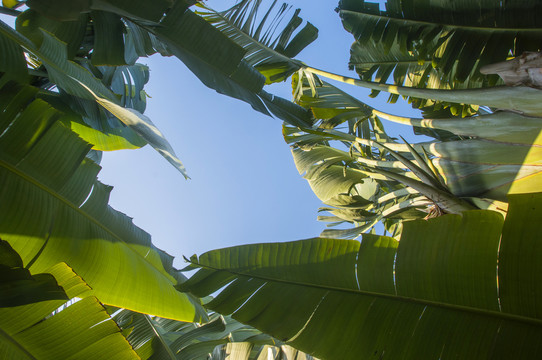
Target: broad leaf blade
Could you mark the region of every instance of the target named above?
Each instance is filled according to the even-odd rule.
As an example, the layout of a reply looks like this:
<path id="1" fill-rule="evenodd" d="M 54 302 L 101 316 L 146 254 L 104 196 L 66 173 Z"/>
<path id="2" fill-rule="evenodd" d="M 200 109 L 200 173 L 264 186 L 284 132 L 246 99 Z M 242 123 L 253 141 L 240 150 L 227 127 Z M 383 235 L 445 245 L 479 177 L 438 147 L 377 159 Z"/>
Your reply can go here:
<path id="1" fill-rule="evenodd" d="M 116 325 L 111 319 L 99 301 L 94 297 L 87 297 L 79 301 L 66 304 L 64 300 L 48 301 L 5 309 L 0 309 L 0 326 L 2 335 L 0 339 L 0 351 L 6 358 L 29 359 L 61 359 L 76 358 L 115 359 L 133 359 L 137 356 Z M 65 264 L 58 264 L 48 270 L 71 297 L 84 296 L 91 288 Z"/>
<path id="2" fill-rule="evenodd" d="M 31 261 L 30 272 L 42 272 L 62 260 L 68 263 L 93 287 L 93 292 L 104 303 L 181 320 L 197 320 L 202 316 L 199 304 L 176 291 L 173 287 L 177 281 L 173 278 L 172 257 L 152 245 L 149 235 L 135 226 L 127 216 L 110 208 L 107 204 L 111 188 L 98 182 L 96 176 L 100 167 L 85 156 L 91 146 L 80 139 L 56 120 L 62 117 L 60 113 L 38 98 L 28 106 L 13 114 L 6 124 L 7 130 L 2 132 L 0 144 L 0 170 L 2 174 L 0 192 L 0 234 L 21 256 L 25 264 Z"/>
<path id="3" fill-rule="evenodd" d="M 221 292 L 238 302 L 232 316 L 286 341 L 294 346 L 323 358 L 352 359 L 369 359 L 375 356 L 426 358 L 471 357 L 484 358 L 502 351 L 505 358 L 520 354 L 525 358 L 540 356 L 542 347 L 536 338 L 542 334 L 541 302 L 534 298 L 527 312 L 519 301 L 528 292 L 539 292 L 540 286 L 529 273 L 536 270 L 536 258 L 507 254 L 514 246 L 498 250 L 503 220 L 499 213 L 478 210 L 456 215 L 448 215 L 435 219 L 406 222 L 400 242 L 388 237 L 365 235 L 361 243 L 345 240 L 313 239 L 287 243 L 248 245 L 211 251 L 193 260 L 205 273 L 229 273 L 236 279 Z M 504 223 L 505 233 L 513 233 L 532 248 L 534 239 L 528 229 L 522 236 L 519 208 L 510 207 L 509 216 Z M 224 285 L 212 282 L 211 277 L 201 278 L 196 275 L 181 286 L 184 290 L 202 288 L 206 282 L 211 293 Z M 517 197 L 518 203 L 538 217 L 539 196 L 522 195 Z M 250 291 L 236 285 L 241 280 L 259 282 L 262 286 Z M 506 277 L 497 279 L 497 264 L 501 273 L 501 259 L 506 259 Z M 497 291 L 497 285 L 509 289 L 505 295 Z M 508 296 L 506 309 L 498 304 Z M 279 314 L 289 320 L 277 324 Z M 329 328 L 343 331 L 333 333 Z"/>
<path id="4" fill-rule="evenodd" d="M 0 239 L 0 270 L 2 275 L 0 281 L 0 307 L 10 307 L 24 305 L 37 302 L 49 300 L 67 300 L 69 299 L 62 288 L 57 283 L 54 277 L 50 274 L 36 274 L 32 275 L 28 270 L 23 267 L 23 263 L 20 257 L 6 241 Z"/>

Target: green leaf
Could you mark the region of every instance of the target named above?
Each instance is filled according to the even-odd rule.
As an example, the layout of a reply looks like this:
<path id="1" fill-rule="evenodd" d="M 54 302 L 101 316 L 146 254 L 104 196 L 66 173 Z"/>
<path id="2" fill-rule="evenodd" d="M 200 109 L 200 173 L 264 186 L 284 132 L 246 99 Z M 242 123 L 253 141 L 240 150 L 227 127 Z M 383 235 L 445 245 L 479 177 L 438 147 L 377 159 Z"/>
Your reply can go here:
<path id="1" fill-rule="evenodd" d="M 429 3 L 421 1 L 400 2 L 391 0 L 387 2 L 387 11 L 378 11 L 378 5 L 374 3 L 344 0 L 339 3 L 339 12 L 345 29 L 351 33 L 356 40 L 351 49 L 350 67 L 356 70 L 362 79 L 385 83 L 393 73 L 394 84 L 423 88 L 444 89 L 458 89 L 486 87 L 495 84 L 497 78 L 493 76 L 489 77 L 481 75 L 478 69 L 487 64 L 505 60 L 510 56 L 519 56 L 525 51 L 537 51 L 542 45 L 540 39 L 542 22 L 530 12 L 540 8 L 540 3 L 534 0 L 525 3 L 513 2 L 505 4 L 497 2 L 480 0 L 456 2 L 437 1 Z M 412 100 L 417 107 L 425 106 L 427 102 L 414 96 Z"/>
<path id="2" fill-rule="evenodd" d="M 89 101 L 64 94 L 59 95 L 50 93 L 46 94 L 40 93 L 39 97 L 64 114 L 61 120 L 66 126 L 87 142 L 93 144 L 92 149 L 99 151 L 109 151 L 125 149 L 137 149 L 147 144 L 145 140 L 134 131 L 128 127 L 121 124 L 118 126 L 111 126 L 107 116 L 106 111 L 93 101 Z M 96 119 L 102 119 L 105 121 L 96 122 Z M 74 108 L 77 111 L 72 110 L 70 106 Z M 85 116 L 79 115 L 82 113 L 87 115 Z"/>
<path id="3" fill-rule="evenodd" d="M 150 29 L 159 39 L 165 43 L 174 55 L 178 58 L 207 86 L 214 89 L 218 92 L 247 102 L 256 110 L 265 114 L 269 114 L 264 105 L 257 95 L 262 88 L 265 81 L 263 76 L 243 60 L 245 50 L 217 30 L 203 19 L 187 9 L 181 2 L 177 2 L 175 6 L 162 21 L 160 27 Z"/>
<path id="4" fill-rule="evenodd" d="M 91 58 L 93 65 L 101 65 L 116 66 L 126 64 L 124 57 L 124 40 L 123 36 L 125 31 L 124 25 L 119 15 L 113 13 L 101 11 L 93 11 L 90 13 L 94 27 L 94 46 Z"/>
<path id="5" fill-rule="evenodd" d="M 29 271 L 23 267 L 23 263 L 20 257 L 6 241 L 0 239 L 0 271 L 2 275 L 0 279 L 0 307 L 10 307 L 24 305 L 41 301 L 52 300 L 67 300 L 69 299 L 62 288 L 58 285 L 54 277 L 50 274 L 39 274 L 31 275 Z"/>
<path id="6" fill-rule="evenodd" d="M 24 82 L 28 79 L 28 74 L 25 57 L 23 53 L 23 50 L 16 41 L 2 33 L 0 29 L 0 51 L 2 54 L 3 59 L 0 63 L 0 74 L 14 80 Z M 8 26 L 0 20 L 0 26 L 3 28 Z"/>
<path id="7" fill-rule="evenodd" d="M 33 304 L 0 309 L 0 351 L 6 359 L 57 359 L 80 358 L 107 359 L 133 359 L 137 356 L 116 325 L 96 298 L 91 296 L 78 301 L 74 299 L 67 303 L 63 300 L 45 301 Z M 48 270 L 71 297 L 83 296 L 91 289 L 66 264 L 59 264 Z"/>
<path id="8" fill-rule="evenodd" d="M 52 34 L 61 41 L 67 44 L 68 59 L 73 59 L 76 54 L 79 50 L 82 44 L 85 35 L 88 19 L 88 14 L 81 14 L 75 21 L 56 21 L 40 15 L 38 12 L 30 9 L 17 16 L 16 23 L 16 30 L 31 41 L 37 46 L 41 46 L 43 39 L 42 29 Z"/>
<path id="9" fill-rule="evenodd" d="M 169 320 L 137 313 L 123 309 L 115 312 L 112 316 L 123 331 L 128 332 L 127 339 L 142 359 L 158 359 L 199 358 L 212 354 L 211 359 L 224 359 L 228 356 L 239 352 L 253 360 L 260 354 L 266 355 L 269 351 L 277 354 L 286 353 L 289 349 L 280 349 L 281 342 L 251 327 L 240 323 L 228 317 L 224 317 L 216 313 L 208 315 L 211 321 L 201 326 L 196 324 Z"/>
<path id="10" fill-rule="evenodd" d="M 506 195 L 511 194 L 534 192 L 538 190 L 542 173 L 542 166 L 538 163 L 541 156 L 540 148 L 536 145 L 518 144 L 506 142 L 496 142 L 473 139 L 468 140 L 437 143 L 428 147 L 428 152 L 437 157 L 432 162 L 444 178 L 447 185 L 453 193 L 459 196 L 473 196 L 484 197 L 502 201 L 506 201 Z M 535 131 L 525 137 L 524 141 L 538 137 L 539 133 Z"/>
<path id="11" fill-rule="evenodd" d="M 61 123 L 62 114 L 40 99 L 36 99 L 25 106 L 9 113 L 10 117 L 3 119 L 0 129 L 1 138 L 0 145 L 0 237 L 8 242 L 19 254 L 32 273 L 38 273 L 61 261 L 67 263 L 92 286 L 93 292 L 103 303 L 180 320 L 200 320 L 202 315 L 200 305 L 174 289 L 176 283 L 171 256 L 153 246 L 148 234 L 135 226 L 127 216 L 114 210 L 107 205 L 111 188 L 97 181 L 96 177 L 100 167 L 85 156 L 91 147 Z M 9 107 L 11 103 L 2 103 L 2 109 Z"/>
<path id="12" fill-rule="evenodd" d="M 431 219 L 406 222 L 400 241 L 384 236 L 364 235 L 361 242 L 319 238 L 292 242 L 248 245 L 210 251 L 190 261 L 203 268 L 179 288 L 202 296 L 217 291 L 219 302 L 207 304 L 210 309 L 232 313 L 233 317 L 287 342 L 295 347 L 325 359 L 371 359 L 376 356 L 394 358 L 487 358 L 497 355 L 506 358 L 537 358 L 542 352 L 539 338 L 542 334 L 542 304 L 535 295 L 541 291 L 537 239 L 534 219 L 541 217 L 542 193 L 513 196 L 507 219 L 492 211 L 477 210 Z M 219 279 L 219 273 L 228 278 L 226 286 Z M 342 331 L 329 332 L 330 328 Z M 533 224 L 524 229 L 526 223 Z"/>
<path id="13" fill-rule="evenodd" d="M 29 0 L 25 3 L 32 9 L 36 10 L 45 16 L 55 20 L 65 21 L 76 20 L 80 13 L 85 13 L 91 10 L 101 10 L 116 13 L 122 16 L 127 16 L 135 19 L 139 19 L 157 22 L 161 19 L 164 13 L 170 6 L 171 2 L 167 0 L 158 0 L 151 2 L 143 0 L 53 0 Z"/>
<path id="14" fill-rule="evenodd" d="M 92 75 L 89 71 L 73 61 L 68 60 L 68 56 L 66 44 L 60 41 L 52 34 L 42 30 L 43 36 L 43 41 L 38 49 L 31 41 L 2 22 L 0 22 L 0 38 L 6 38 L 18 44 L 40 59 L 48 71 L 48 75 L 50 80 L 69 94 L 83 98 L 93 100 L 91 96 L 85 89 L 81 87 L 80 83 L 84 83 L 87 87 L 91 88 L 94 92 L 111 100 L 115 99 L 113 93 L 98 79 Z"/>
<path id="15" fill-rule="evenodd" d="M 267 93 L 262 90 L 266 78 L 245 59 L 247 51 L 196 14 L 189 10 L 179 0 L 161 22 L 159 27 L 146 27 L 151 32 L 179 59 L 207 86 L 222 94 L 247 102 L 254 109 L 266 115 L 274 115 L 283 120 L 293 124 L 311 126 L 310 117 L 308 113 L 298 106 L 283 99 Z"/>
<path id="16" fill-rule="evenodd" d="M 249 64 L 266 74 L 267 84 L 286 80 L 289 76 L 302 67 L 302 63 L 292 58 L 316 39 L 318 35 L 318 29 L 308 22 L 292 39 L 293 32 L 301 25 L 302 19 L 298 16 L 300 9 L 296 10 L 289 20 L 285 19 L 290 7 L 285 4 L 276 9 L 276 1 L 271 4 L 259 23 L 256 22 L 261 1 L 242 0 L 228 10 L 217 12 L 203 5 L 198 5 L 205 10 L 196 12 L 231 39 L 241 46 L 247 51 L 244 58 Z M 287 24 L 280 29 L 279 25 L 283 22 Z"/>
<path id="17" fill-rule="evenodd" d="M 77 20 L 81 13 L 90 11 L 91 0 L 27 0 L 26 4 L 29 8 L 38 12 L 44 16 L 56 21 L 72 21 Z"/>
<path id="18" fill-rule="evenodd" d="M 94 97 L 98 103 L 114 115 L 125 124 L 135 131 L 163 156 L 169 162 L 187 179 L 189 178 L 185 168 L 181 161 L 178 159 L 173 149 L 162 133 L 158 129 L 147 116 L 140 113 L 136 110 L 120 106 L 104 98 L 98 96 L 83 84 L 81 82 L 81 86 L 85 87 Z"/>

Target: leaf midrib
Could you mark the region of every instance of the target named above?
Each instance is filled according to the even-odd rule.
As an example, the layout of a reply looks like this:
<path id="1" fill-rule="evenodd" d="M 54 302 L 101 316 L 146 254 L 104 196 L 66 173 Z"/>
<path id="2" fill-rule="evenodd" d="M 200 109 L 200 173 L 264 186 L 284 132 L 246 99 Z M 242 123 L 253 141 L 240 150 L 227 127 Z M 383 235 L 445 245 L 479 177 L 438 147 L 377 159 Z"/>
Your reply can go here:
<path id="1" fill-rule="evenodd" d="M 21 171 L 14 166 L 0 158 L 0 166 L 4 168 L 47 193 L 55 198 L 70 208 L 75 211 L 98 227 L 102 229 L 109 234 L 116 240 L 124 245 L 139 258 L 143 259 L 150 267 L 160 272 L 162 275 L 167 276 L 168 280 L 172 280 L 169 274 L 165 274 L 148 261 L 146 257 L 143 256 L 132 248 L 131 246 L 114 232 L 86 212 L 81 209 L 49 187 L 45 185 L 33 177 Z"/>
<path id="2" fill-rule="evenodd" d="M 0 328 L 0 338 L 5 340 L 8 343 L 19 350 L 21 352 L 29 359 L 34 360 L 39 360 L 31 354 L 28 350 L 13 337 L 8 334 Z"/>
<path id="3" fill-rule="evenodd" d="M 370 14 L 362 12 L 353 11 L 349 10 L 340 10 L 340 14 L 350 14 L 358 16 L 360 15 L 384 20 L 385 21 L 389 21 L 400 22 L 403 24 L 422 24 L 434 26 L 440 26 L 447 29 L 454 28 L 452 29 L 471 30 L 481 31 L 498 32 L 515 32 L 519 31 L 524 32 L 533 32 L 538 33 L 542 32 L 542 29 L 538 28 L 513 28 L 473 26 L 450 24 L 444 24 L 427 21 L 407 19 L 405 18 L 400 18 L 378 15 Z"/>
<path id="4" fill-rule="evenodd" d="M 390 294 L 374 292 L 358 289 L 351 289 L 338 287 L 327 285 L 313 284 L 309 284 L 291 280 L 278 279 L 261 275 L 253 275 L 226 269 L 221 269 L 191 261 L 191 264 L 199 267 L 216 271 L 224 271 L 237 276 L 243 276 L 257 279 L 268 282 L 273 282 L 318 289 L 346 293 L 361 296 L 369 296 L 387 299 L 395 301 L 412 303 L 429 306 L 470 313 L 505 320 L 531 324 L 533 325 L 542 326 L 542 319 L 533 318 L 490 310 L 434 301 L 417 298 L 403 296 Z"/>

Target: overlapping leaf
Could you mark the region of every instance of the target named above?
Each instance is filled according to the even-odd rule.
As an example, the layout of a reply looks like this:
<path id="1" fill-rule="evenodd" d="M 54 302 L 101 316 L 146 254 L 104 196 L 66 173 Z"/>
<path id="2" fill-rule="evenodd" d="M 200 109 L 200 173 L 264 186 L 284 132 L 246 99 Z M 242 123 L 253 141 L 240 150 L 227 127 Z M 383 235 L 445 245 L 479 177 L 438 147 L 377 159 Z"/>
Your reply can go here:
<path id="1" fill-rule="evenodd" d="M 304 173 L 312 188 L 325 204 L 336 207 L 328 201 L 334 196 L 343 196 L 343 203 L 337 208 L 322 208 L 333 215 L 319 218 L 334 225 L 344 221 L 353 222 L 359 231 L 326 231 L 327 236 L 352 237 L 370 229 L 374 220 L 385 220 L 386 228 L 396 226 L 399 219 L 390 220 L 400 214 L 405 219 L 427 216 L 423 212 L 410 210 L 420 209 L 453 212 L 461 200 L 454 205 L 448 195 L 466 197 L 478 207 L 506 211 L 505 197 L 509 194 L 539 191 L 541 171 L 539 153 L 541 121 L 539 117 L 521 115 L 514 112 L 505 111 L 464 118 L 417 119 L 391 115 L 372 108 L 313 75 L 311 84 L 309 73 L 293 76 L 293 88 L 299 104 L 310 110 L 318 121 L 319 129 L 284 127 L 285 140 L 294 147 L 294 156 L 300 175 Z M 443 140 L 410 145 L 397 143 L 386 134 L 380 119 L 416 127 L 427 135 L 439 137 L 446 134 Z M 356 201 L 349 174 L 353 174 L 360 189 L 369 176 L 380 185 L 379 195 L 356 210 L 340 208 Z M 421 194 L 438 206 L 427 208 L 428 202 L 418 198 Z M 338 168 L 334 171 L 324 171 L 332 165 Z M 331 191 L 330 195 L 322 197 L 323 191 Z M 343 125 L 348 125 L 344 131 L 338 131 Z M 335 189 L 333 183 L 342 186 Z"/>
<path id="2" fill-rule="evenodd" d="M 487 77 L 480 74 L 479 69 L 484 65 L 505 60 L 510 56 L 519 56 L 525 51 L 536 51 L 542 47 L 542 21 L 532 14 L 541 9 L 540 3 L 534 0 L 526 2 L 514 1 L 504 3 L 491 1 L 474 1 L 450 2 L 440 1 L 428 3 L 421 1 L 402 2 L 397 0 L 389 0 L 386 4 L 386 11 L 379 11 L 379 4 L 361 1 L 341 0 L 339 8 L 344 27 L 353 34 L 356 40 L 351 50 L 350 66 L 356 70 L 364 80 L 373 80 L 385 83 L 391 76 L 395 84 L 408 86 L 447 89 L 456 89 L 486 87 L 495 85 L 498 81 L 497 76 Z M 424 106 L 427 102 L 413 99 L 418 106 Z"/>
<path id="3" fill-rule="evenodd" d="M 136 313 L 126 310 L 118 310 L 113 315 L 114 319 L 127 335 L 127 339 L 142 359 L 200 359 L 204 358 L 218 360 L 235 358 L 236 355 L 244 359 L 258 359 L 262 356 L 274 355 L 272 359 L 279 357 L 284 353 L 293 352 L 297 354 L 297 350 L 293 349 L 279 341 L 251 327 L 240 323 L 230 317 L 226 317 L 216 314 L 210 314 L 210 322 L 200 326 L 193 323 L 180 322 Z"/>
<path id="4" fill-rule="evenodd" d="M 31 272 L 38 273 L 61 261 L 68 263 L 93 289 L 92 293 L 104 303 L 180 320 L 199 320 L 203 315 L 198 302 L 176 291 L 173 286 L 176 282 L 171 256 L 153 246 L 148 234 L 135 226 L 127 216 L 107 206 L 110 188 L 98 182 L 96 176 L 100 167 L 85 156 L 91 146 L 65 127 L 61 122 L 62 114 L 40 99 L 33 100 L 31 90 L 10 83 L 2 89 L 2 119 L 0 125 L 0 166 L 2 187 L 0 185 L 0 236 L 17 251 Z"/>
<path id="5" fill-rule="evenodd" d="M 460 215 L 447 215 L 426 221 L 420 220 L 405 223 L 401 241 L 382 236 L 364 235 L 361 242 L 318 238 L 294 242 L 246 245 L 212 251 L 191 259 L 193 266 L 202 268 L 188 281 L 180 286 L 201 297 L 225 287 L 207 306 L 277 337 L 302 350 L 327 359 L 358 359 L 411 357 L 416 358 L 482 358 L 495 357 L 528 359 L 540 356 L 542 348 L 538 339 L 542 334 L 541 302 L 536 294 L 540 294 L 540 263 L 537 258 L 542 250 L 533 226 L 541 215 L 542 194 L 512 195 L 509 214 L 504 223 L 501 214 L 485 210 L 468 211 Z"/>
<path id="6" fill-rule="evenodd" d="M 293 58 L 302 50 L 315 40 L 318 35 L 318 31 L 312 24 L 308 23 L 292 38 L 293 34 L 302 23 L 302 19 L 298 16 L 300 9 L 296 10 L 289 20 L 285 18 L 291 6 L 284 4 L 276 9 L 277 0 L 271 4 L 259 22 L 258 11 L 263 1 L 242 0 L 231 8 L 221 12 L 216 12 L 203 5 L 199 5 L 205 10 L 197 12 L 206 20 L 212 24 L 224 34 L 241 46 L 247 51 L 244 58 L 250 65 L 254 66 L 266 75 L 267 83 L 283 81 L 304 65 Z"/>
<path id="7" fill-rule="evenodd" d="M 0 309 L 0 327 L 2 335 L 0 339 L 0 353 L 4 359 L 57 359 L 80 358 L 107 359 L 136 359 L 137 355 L 121 333 L 119 328 L 109 316 L 98 300 L 94 296 L 86 297 L 91 290 L 85 282 L 78 276 L 64 262 L 47 269 L 51 277 L 59 282 L 57 286 L 61 286 L 72 300 L 68 303 L 64 300 L 54 300 L 37 302 L 32 304 Z M 77 302 L 75 297 L 85 297 Z"/>
<path id="8" fill-rule="evenodd" d="M 20 257 L 6 241 L 0 239 L 0 271 L 1 275 L 0 282 L 0 307 L 10 307 L 24 305 L 41 301 L 52 300 L 67 300 L 69 299 L 63 289 L 58 284 L 55 278 L 50 274 L 45 273 L 32 275 L 28 270 L 23 267 L 23 263 Z"/>
<path id="9" fill-rule="evenodd" d="M 265 77 L 245 59 L 246 50 L 208 23 L 202 18 L 186 8 L 182 2 L 177 2 L 158 27 L 148 29 L 167 46 L 171 53 L 181 60 L 204 84 L 220 93 L 242 100 L 248 103 L 256 110 L 267 115 L 272 114 L 285 121 L 300 126 L 308 126 L 311 122 L 310 115 L 298 106 L 266 92 L 262 90 L 265 83 Z"/>
<path id="10" fill-rule="evenodd" d="M 163 135 L 153 124 L 151 130 L 144 124 L 152 124 L 148 118 L 141 122 L 144 117 L 141 113 L 146 107 L 146 94 L 142 88 L 148 80 L 148 69 L 140 64 L 118 67 L 97 67 L 84 61 L 79 64 L 69 60 L 66 51 L 66 45 L 51 34 L 40 30 L 41 38 L 41 46 L 39 50 L 35 49 L 30 41 L 7 27 L 3 27 L 4 33 L 27 47 L 42 61 L 48 72 L 49 81 L 60 89 L 61 98 L 65 98 L 63 102 L 71 105 L 70 113 L 76 112 L 83 117 L 71 116 L 71 128 L 79 133 L 85 140 L 95 142 L 95 150 L 112 150 L 141 147 L 148 142 L 187 178 L 184 167 Z M 60 108 L 67 108 L 54 93 L 48 97 Z M 98 105 L 105 106 L 115 117 L 104 111 Z M 119 106 L 115 93 L 121 95 Z M 122 121 L 122 120 L 132 118 L 139 121 Z M 115 116 L 123 122 L 119 124 Z M 25 24 L 24 18 L 20 23 Z"/>

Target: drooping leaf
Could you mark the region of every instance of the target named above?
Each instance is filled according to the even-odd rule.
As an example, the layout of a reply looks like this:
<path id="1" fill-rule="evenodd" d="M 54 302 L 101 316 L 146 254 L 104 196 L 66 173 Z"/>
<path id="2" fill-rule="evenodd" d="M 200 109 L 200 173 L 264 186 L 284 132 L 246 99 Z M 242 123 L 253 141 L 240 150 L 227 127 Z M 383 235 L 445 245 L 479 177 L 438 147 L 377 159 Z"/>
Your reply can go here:
<path id="1" fill-rule="evenodd" d="M 171 256 L 158 249 L 151 243 L 149 235 L 135 226 L 127 216 L 112 209 L 107 204 L 111 188 L 98 182 L 96 176 L 100 167 L 85 156 L 91 147 L 61 123 L 62 114 L 40 99 L 22 104 L 17 101 L 19 95 L 14 87 L 5 91 L 11 95 L 11 101 L 2 102 L 2 112 L 9 115 L 2 119 L 0 127 L 0 179 L 2 183 L 0 187 L 0 236 L 5 240 L 19 253 L 25 264 L 31 263 L 29 270 L 33 273 L 39 273 L 61 261 L 67 262 L 80 275 L 84 277 L 97 297 L 104 303 L 179 320 L 199 320 L 203 315 L 197 302 L 176 291 L 173 287 L 176 283 Z M 19 104 L 17 109 L 10 108 L 13 103 Z"/>
<path id="2" fill-rule="evenodd" d="M 134 131 L 128 127 L 121 124 L 110 124 L 108 113 L 95 102 L 73 97 L 66 94 L 49 94 L 39 94 L 38 96 L 64 114 L 61 120 L 74 132 L 78 134 L 85 141 L 93 144 L 93 149 L 99 151 L 109 151 L 125 149 L 137 149 L 147 144 L 145 140 Z M 104 121 L 96 121 L 99 119 Z"/>
<path id="3" fill-rule="evenodd" d="M 384 83 L 392 76 L 394 84 L 416 87 L 443 89 L 458 89 L 494 86 L 499 78 L 495 76 L 489 77 L 481 75 L 478 69 L 487 64 L 505 60 L 510 56 L 519 56 L 525 51 L 535 51 L 541 48 L 542 23 L 538 17 L 531 15 L 540 8 L 540 3 L 536 1 L 503 3 L 479 0 L 452 4 L 444 1 L 438 1 L 429 3 L 416 1 L 407 2 L 395 0 L 386 1 L 386 11 L 380 11 L 377 3 L 342 0 L 339 5 L 339 11 L 345 29 L 352 33 L 356 40 L 351 49 L 350 67 L 355 69 L 363 80 L 372 80 Z M 418 106 L 424 106 L 427 102 L 413 97 L 413 101 Z"/>
<path id="4" fill-rule="evenodd" d="M 124 25 L 119 15 L 110 12 L 98 11 L 92 11 L 90 14 L 92 18 L 92 22 L 94 26 L 94 46 L 91 58 L 93 65 L 100 65 L 117 66 L 126 64 L 124 57 L 124 39 L 123 34 L 125 30 Z"/>
<path id="5" fill-rule="evenodd" d="M 296 71 L 304 65 L 293 58 L 318 37 L 318 29 L 308 22 L 292 39 L 293 34 L 303 21 L 298 15 L 300 10 L 296 10 L 289 20 L 285 19 L 291 7 L 286 4 L 276 7 L 277 1 L 273 2 L 266 11 L 260 22 L 257 23 L 259 9 L 262 3 L 261 1 L 243 0 L 238 3 L 228 10 L 217 12 L 203 5 L 198 5 L 205 10 L 196 12 L 231 39 L 241 46 L 247 51 L 244 58 L 250 65 L 255 67 L 266 76 L 266 83 L 280 82 L 285 80 Z"/>
<path id="6" fill-rule="evenodd" d="M 279 118 L 296 125 L 310 125 L 310 115 L 298 106 L 273 95 L 269 94 L 262 90 L 266 78 L 244 59 L 248 51 L 188 9 L 185 4 L 179 1 L 161 22 L 159 27 L 147 28 L 166 45 L 171 53 L 181 60 L 204 84 L 222 94 L 247 102 L 256 110 L 267 115 L 273 114 Z"/>
<path id="7" fill-rule="evenodd" d="M 536 296 L 525 295 L 540 292 L 540 282 L 535 279 L 540 274 L 539 247 L 529 228 L 523 230 L 524 224 L 541 215 L 542 194 L 513 195 L 508 216 L 503 225 L 503 218 L 495 212 L 479 210 L 466 212 L 461 215 L 446 215 L 435 219 L 406 222 L 400 242 L 384 236 L 364 235 L 362 242 L 319 238 L 294 242 L 246 245 L 212 251 L 191 259 L 192 264 L 202 268 L 180 288 L 202 297 L 226 286 L 207 307 L 230 314 L 235 318 L 283 340 L 297 348 L 327 359 L 357 359 L 410 357 L 415 358 L 483 358 L 497 356 L 505 358 L 535 358 L 541 355 L 542 347 L 538 339 L 542 333 L 541 303 Z M 530 214 L 526 219 L 520 219 L 525 211 Z M 277 323 L 277 316 L 285 320 Z"/>
<path id="8" fill-rule="evenodd" d="M 164 136 L 148 117 L 133 109 L 122 107 L 102 97 L 98 96 L 83 84 L 80 84 L 84 87 L 93 95 L 97 102 L 114 115 L 125 124 L 135 131 L 144 139 L 179 171 L 182 173 L 185 178 L 189 178 L 185 168 L 181 161 L 177 157 L 173 149 Z"/>

